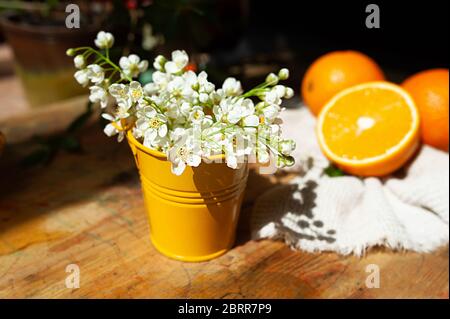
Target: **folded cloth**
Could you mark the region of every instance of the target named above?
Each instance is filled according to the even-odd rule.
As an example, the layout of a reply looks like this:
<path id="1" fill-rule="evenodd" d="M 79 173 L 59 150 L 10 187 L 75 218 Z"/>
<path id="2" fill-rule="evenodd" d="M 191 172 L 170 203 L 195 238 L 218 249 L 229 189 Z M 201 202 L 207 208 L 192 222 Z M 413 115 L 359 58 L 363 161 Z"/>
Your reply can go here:
<path id="1" fill-rule="evenodd" d="M 289 169 L 300 174 L 287 185 L 274 186 L 256 200 L 251 217 L 252 238 L 256 239 L 265 238 L 280 238 L 294 248 L 310 251 L 334 251 L 344 255 L 348 254 L 363 255 L 367 248 L 374 246 L 385 246 L 395 250 L 410 250 L 420 252 L 429 252 L 449 242 L 449 154 L 424 145 L 416 156 L 405 168 L 391 176 L 383 178 L 360 178 L 352 176 L 330 177 L 324 174 L 324 168 L 329 167 L 329 162 L 320 151 L 315 134 L 315 119 L 305 107 L 294 110 L 287 110 L 282 113 L 284 135 L 295 140 L 298 147 L 293 155 L 296 160 L 295 166 Z"/>

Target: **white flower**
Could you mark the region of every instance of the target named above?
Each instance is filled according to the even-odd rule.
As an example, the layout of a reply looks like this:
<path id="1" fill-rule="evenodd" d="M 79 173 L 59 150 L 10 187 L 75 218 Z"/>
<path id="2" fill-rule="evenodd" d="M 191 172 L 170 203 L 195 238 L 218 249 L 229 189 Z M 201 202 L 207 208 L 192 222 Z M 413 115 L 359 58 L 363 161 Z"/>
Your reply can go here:
<path id="1" fill-rule="evenodd" d="M 243 92 L 241 84 L 241 82 L 236 80 L 235 78 L 229 77 L 231 78 L 227 78 L 224 82 L 222 88 L 223 91 L 226 96 L 238 96 L 242 94 Z"/>
<path id="2" fill-rule="evenodd" d="M 176 127 L 171 131 L 170 132 L 169 131 L 170 137 L 173 141 L 177 141 L 182 140 L 188 135 L 188 129 L 187 129 L 183 127 Z"/>
<path id="3" fill-rule="evenodd" d="M 110 123 L 106 125 L 104 129 L 104 133 L 108 136 L 111 137 L 119 133 L 119 132 L 115 126 L 111 123 Z"/>
<path id="4" fill-rule="evenodd" d="M 202 120 L 201 124 L 203 128 L 207 128 L 211 127 L 214 123 L 214 121 L 211 115 L 205 115 Z"/>
<path id="5" fill-rule="evenodd" d="M 233 169 L 236 169 L 238 165 L 238 158 L 235 153 L 231 152 L 225 150 L 225 159 L 227 166 Z"/>
<path id="6" fill-rule="evenodd" d="M 227 98 L 222 100 L 219 106 L 214 106 L 213 111 L 217 120 L 226 122 L 232 124 L 237 124 L 241 119 L 245 118 L 254 114 L 255 109 L 253 103 L 250 99 L 236 98 Z"/>
<path id="7" fill-rule="evenodd" d="M 173 95 L 181 95 L 184 88 L 184 84 L 185 84 L 182 78 L 183 77 L 175 77 L 168 83 L 167 88 L 168 92 L 169 92 Z"/>
<path id="8" fill-rule="evenodd" d="M 208 81 L 207 78 L 208 76 L 206 72 L 203 71 L 198 74 L 197 78 L 199 86 L 199 92 L 208 93 L 208 94 L 213 92 L 215 88 L 214 84 Z"/>
<path id="9" fill-rule="evenodd" d="M 185 98 L 186 99 L 194 103 L 195 103 L 195 101 L 199 96 L 198 90 L 199 90 L 198 78 L 196 74 L 192 71 L 188 71 L 184 73 L 181 77 L 184 82 L 182 93 L 182 94 Z"/>
<path id="10" fill-rule="evenodd" d="M 144 93 L 142 87 L 140 83 L 136 81 L 132 81 L 129 86 L 129 95 L 132 102 L 139 102 L 144 97 Z"/>
<path id="11" fill-rule="evenodd" d="M 186 52 L 181 50 L 177 50 L 172 52 L 172 61 L 170 61 L 166 62 L 164 67 L 167 72 L 172 74 L 176 74 L 180 72 L 187 66 L 189 59 L 189 58 Z"/>
<path id="12" fill-rule="evenodd" d="M 269 162 L 270 158 L 270 155 L 268 151 L 266 146 L 261 143 L 258 143 L 257 152 L 257 158 L 259 162 L 263 164 Z"/>
<path id="13" fill-rule="evenodd" d="M 282 101 L 276 90 L 273 90 L 266 92 L 263 99 L 264 99 L 265 102 L 269 104 L 273 104 L 280 105 Z"/>
<path id="14" fill-rule="evenodd" d="M 114 118 L 112 115 L 105 113 L 104 112 L 101 116 L 112 123 L 107 124 L 104 129 L 104 133 L 108 136 L 111 137 L 115 135 L 118 135 L 118 142 L 121 142 L 124 138 L 125 134 L 125 130 L 122 127 L 119 119 Z"/>
<path id="15" fill-rule="evenodd" d="M 101 108 L 105 108 L 107 106 L 108 102 L 108 97 L 107 93 L 105 89 L 99 86 L 92 86 L 89 88 L 90 90 L 89 100 L 93 103 L 95 103 L 100 102 Z"/>
<path id="16" fill-rule="evenodd" d="M 129 77 L 134 78 L 138 76 L 141 73 L 146 71 L 148 67 L 148 61 L 144 60 L 141 61 L 140 57 L 134 54 L 132 54 L 127 57 L 121 57 L 119 61 L 119 64 L 125 75 Z"/>
<path id="17" fill-rule="evenodd" d="M 77 82 L 84 87 L 85 87 L 88 85 L 89 81 L 89 72 L 87 69 L 83 69 L 76 72 L 75 72 L 74 76 Z"/>
<path id="18" fill-rule="evenodd" d="M 182 74 L 182 77 L 187 87 L 188 86 L 194 90 L 198 90 L 199 88 L 197 75 L 192 71 L 190 70 Z"/>
<path id="19" fill-rule="evenodd" d="M 281 136 L 279 114 L 281 110 L 282 99 L 292 97 L 294 93 L 292 89 L 282 85 L 278 85 L 278 81 L 289 77 L 289 70 L 281 69 L 276 76 L 273 72 L 267 76 L 266 82 L 252 90 L 248 91 L 244 98 L 241 82 L 234 78 L 227 78 L 219 89 L 215 88 L 214 84 L 208 81 L 208 74 L 204 72 L 197 73 L 185 69 L 189 62 L 187 52 L 179 50 L 172 52 L 170 61 L 161 55 L 156 57 L 153 63 L 155 71 L 152 75 L 153 81 L 143 86 L 135 79 L 148 68 L 148 62 L 133 54 L 121 58 L 119 62 L 120 70 L 116 71 L 106 56 L 85 48 L 76 48 L 67 52 L 74 57 L 74 66 L 79 69 L 75 73 L 75 79 L 83 86 L 90 86 L 89 100 L 93 103 L 99 103 L 102 108 L 107 108 L 110 94 L 115 100 L 111 114 L 102 114 L 110 123 L 103 130 L 109 136 L 118 135 L 118 140 L 123 140 L 126 134 L 124 127 L 130 130 L 134 137 L 145 146 L 165 153 L 172 166 L 172 172 L 177 175 L 182 174 L 187 166 L 195 167 L 199 166 L 203 158 L 218 154 L 224 155 L 228 166 L 236 170 L 239 163 L 247 161 L 247 156 L 256 156 L 260 162 L 267 162 L 273 154 L 278 156 L 277 161 L 281 165 L 292 165 L 293 160 L 290 156 L 296 144 L 290 140 L 283 140 Z M 108 49 L 113 45 L 114 39 L 110 33 L 100 32 L 94 42 L 100 49 Z M 95 53 L 97 64 L 88 65 L 86 52 Z M 146 26 L 144 32 L 152 31 Z"/>
<path id="20" fill-rule="evenodd" d="M 184 171 L 187 165 L 194 167 L 200 166 L 201 161 L 201 157 L 199 148 L 192 137 L 191 132 L 186 132 L 185 130 L 184 135 L 177 142 L 168 152 L 168 158 L 172 165 L 172 172 L 177 175 L 181 175 Z"/>
<path id="21" fill-rule="evenodd" d="M 163 122 L 165 119 L 162 115 L 158 115 L 158 116 L 154 118 L 149 120 L 149 128 L 145 133 L 144 138 L 144 142 L 152 143 L 157 137 L 161 138 L 166 136 L 168 130 L 167 125 Z"/>
<path id="22" fill-rule="evenodd" d="M 130 106 L 126 104 L 118 104 L 118 106 L 115 113 L 117 118 L 122 119 L 128 118 L 130 116 L 129 109 L 130 111 Z"/>
<path id="23" fill-rule="evenodd" d="M 174 103 L 166 104 L 166 111 L 165 113 L 168 118 L 175 124 L 184 126 L 186 123 L 186 118 L 189 113 L 189 111 L 185 111 L 181 109 L 180 105 L 175 102 Z M 191 107 L 190 103 L 189 105 L 189 109 Z"/>
<path id="24" fill-rule="evenodd" d="M 95 84 L 99 84 L 104 81 L 105 75 L 103 68 L 97 64 L 92 64 L 87 67 L 88 71 L 88 76 L 92 83 L 93 82 Z"/>
<path id="25" fill-rule="evenodd" d="M 201 106 L 194 106 L 191 111 L 189 115 L 189 120 L 193 122 L 194 124 L 198 123 L 202 123 L 204 118 L 205 118 L 205 115 Z"/>
<path id="26" fill-rule="evenodd" d="M 269 105 L 263 109 L 263 113 L 265 120 L 266 124 L 269 123 L 271 123 L 278 117 L 281 110 L 280 106 L 279 106 L 275 104 L 271 104 Z"/>
<path id="27" fill-rule="evenodd" d="M 128 99 L 129 97 L 128 92 L 129 94 L 129 88 L 127 85 L 123 84 L 113 84 L 109 87 L 109 91 L 112 96 L 118 100 L 124 99 Z"/>
<path id="28" fill-rule="evenodd" d="M 152 74 L 153 83 L 154 83 L 162 90 L 164 90 L 167 86 L 170 81 L 171 81 L 172 77 L 170 74 L 165 73 L 158 71 L 157 71 Z"/>
<path id="29" fill-rule="evenodd" d="M 124 84 L 115 84 L 117 83 L 113 84 L 109 87 L 109 92 L 116 100 L 119 103 L 126 101 L 128 102 L 126 103 L 131 103 L 130 97 L 129 94 L 129 86 L 128 86 Z"/>
<path id="30" fill-rule="evenodd" d="M 286 87 L 282 85 L 277 85 L 272 88 L 272 89 L 277 95 L 279 99 L 283 98 L 285 96 L 286 92 Z"/>
<path id="31" fill-rule="evenodd" d="M 143 88 L 145 94 L 149 96 L 153 95 L 158 93 L 159 89 L 158 85 L 155 83 L 152 82 L 145 84 Z"/>
<path id="32" fill-rule="evenodd" d="M 101 49 L 108 49 L 112 47 L 114 43 L 114 38 L 112 34 L 108 32 L 100 31 L 97 35 L 97 36 L 94 42 L 97 47 Z"/>
<path id="33" fill-rule="evenodd" d="M 208 99 L 209 99 L 209 95 L 206 93 L 200 93 L 199 96 L 199 101 L 202 103 L 207 103 Z"/>
<path id="34" fill-rule="evenodd" d="M 164 70 L 164 66 L 166 62 L 166 58 L 164 56 L 160 55 L 158 55 L 155 59 L 153 65 L 154 69 L 158 71 L 162 71 Z"/>
<path id="35" fill-rule="evenodd" d="M 84 56 L 82 55 L 79 55 L 75 56 L 74 60 L 74 64 L 77 69 L 81 69 L 85 67 L 86 62 Z"/>
<path id="36" fill-rule="evenodd" d="M 209 125 L 208 115 L 204 120 L 206 125 L 202 132 L 202 139 L 201 137 L 203 147 L 202 152 L 204 156 L 209 156 L 212 154 L 222 154 L 225 137 L 224 130 L 226 127 L 226 125 L 222 123 L 213 123 L 214 125 Z"/>
<path id="37" fill-rule="evenodd" d="M 257 115 L 251 114 L 253 115 L 246 116 L 242 121 L 244 126 L 249 127 L 257 127 L 259 124 L 259 117 Z"/>
<path id="38" fill-rule="evenodd" d="M 148 147 L 153 146 L 156 139 L 166 137 L 168 131 L 167 122 L 167 118 L 163 114 L 159 114 L 153 107 L 147 107 L 139 111 L 138 115 L 138 119 L 136 122 L 136 136 L 144 138 L 144 145 Z"/>
<path id="39" fill-rule="evenodd" d="M 244 163 L 246 155 L 251 154 L 253 146 L 250 143 L 250 137 L 246 135 L 244 130 L 235 128 L 225 135 L 225 138 L 222 143 L 224 147 L 224 151 L 226 159 L 227 166 L 231 168 L 236 169 L 239 163 Z"/>
<path id="40" fill-rule="evenodd" d="M 277 92 L 276 86 L 271 91 L 266 92 L 263 98 L 265 102 L 261 104 L 260 107 L 258 103 L 258 110 L 257 114 L 261 115 L 262 114 L 264 118 L 264 123 L 269 124 L 271 123 L 278 117 L 281 110 L 280 104 L 283 102 L 279 96 L 281 92 Z"/>
<path id="41" fill-rule="evenodd" d="M 129 93 L 130 91 L 129 86 L 128 86 L 124 84 L 112 84 L 109 88 L 109 92 L 115 99 L 117 103 L 118 107 L 117 113 L 119 117 L 124 118 L 128 117 L 129 115 L 128 111 L 131 107 L 133 103 L 133 102 Z"/>

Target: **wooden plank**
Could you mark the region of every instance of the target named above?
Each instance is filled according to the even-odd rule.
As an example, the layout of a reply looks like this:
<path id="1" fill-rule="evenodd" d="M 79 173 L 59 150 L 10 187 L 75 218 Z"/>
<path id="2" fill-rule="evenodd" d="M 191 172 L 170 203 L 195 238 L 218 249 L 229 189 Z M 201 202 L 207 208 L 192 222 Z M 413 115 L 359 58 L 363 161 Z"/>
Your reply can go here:
<path id="1" fill-rule="evenodd" d="M 20 298 L 24 297 L 63 298 L 138 298 L 329 298 L 390 298 L 421 297 L 448 298 L 448 247 L 431 254 L 419 254 L 408 252 L 395 253 L 381 249 L 371 251 L 364 258 L 344 257 L 331 253 L 313 254 L 292 250 L 282 243 L 268 240 L 251 241 L 247 223 L 254 198 L 279 180 L 273 177 L 259 176 L 252 170 L 239 226 L 237 244 L 231 251 L 220 258 L 205 263 L 184 263 L 171 260 L 159 254 L 149 242 L 147 222 L 137 173 L 128 146 L 103 136 L 98 126 L 94 125 L 81 137 L 86 152 L 80 155 L 62 153 L 48 166 L 43 168 L 23 169 L 18 166 L 18 161 L 30 148 L 29 144 L 9 147 L 0 164 L 0 297 Z M 78 264 L 81 272 L 80 289 L 65 288 L 66 266 L 73 263 Z M 380 267 L 381 287 L 373 289 L 366 288 L 366 267 L 371 263 Z"/>

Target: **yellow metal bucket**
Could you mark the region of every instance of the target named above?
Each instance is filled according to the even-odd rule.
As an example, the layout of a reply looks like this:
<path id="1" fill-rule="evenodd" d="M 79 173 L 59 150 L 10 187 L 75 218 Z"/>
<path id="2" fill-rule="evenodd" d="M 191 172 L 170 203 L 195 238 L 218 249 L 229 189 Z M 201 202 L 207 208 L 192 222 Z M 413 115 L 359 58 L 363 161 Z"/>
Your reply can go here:
<path id="1" fill-rule="evenodd" d="M 132 136 L 131 132 L 127 132 L 127 138 L 135 159 L 139 172 L 150 225 L 150 238 L 155 248 L 164 255 L 174 259 L 193 262 L 204 261 L 220 256 L 232 247 L 235 237 L 236 228 L 248 174 L 248 164 L 243 164 L 239 169 L 229 169 L 225 163 L 202 163 L 197 167 L 187 166 L 182 175 L 176 176 L 171 171 L 171 164 L 167 159 L 165 154 L 145 147 Z"/>

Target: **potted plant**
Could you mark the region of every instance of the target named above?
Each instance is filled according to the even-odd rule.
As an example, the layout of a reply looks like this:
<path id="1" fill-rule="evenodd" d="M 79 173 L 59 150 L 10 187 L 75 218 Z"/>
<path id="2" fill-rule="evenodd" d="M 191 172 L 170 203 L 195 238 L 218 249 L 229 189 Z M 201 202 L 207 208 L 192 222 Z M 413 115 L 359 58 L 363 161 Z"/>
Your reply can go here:
<path id="1" fill-rule="evenodd" d="M 217 89 L 204 72 L 197 74 L 187 68 L 189 61 L 187 53 L 179 50 L 173 52 L 170 60 L 160 55 L 154 61 L 153 81 L 143 86 L 134 79 L 147 69 L 149 63 L 133 54 L 120 58 L 119 63 L 113 62 L 109 53 L 114 41 L 113 34 L 101 31 L 94 42 L 98 48 L 82 47 L 68 50 L 67 54 L 74 57 L 74 63 L 79 69 L 74 76 L 82 86 L 89 86 L 91 102 L 100 104 L 104 110 L 103 117 L 109 121 L 104 130 L 108 136 L 118 135 L 119 142 L 127 137 L 139 171 L 150 224 L 150 236 L 155 247 L 165 255 L 175 259 L 187 261 L 199 261 L 211 259 L 226 252 L 233 244 L 238 217 L 248 172 L 248 162 L 255 160 L 266 164 L 273 158 L 278 167 L 293 164 L 290 154 L 295 147 L 294 141 L 281 138 L 279 115 L 283 98 L 291 98 L 293 90 L 277 83 L 288 78 L 289 72 L 284 68 L 276 75 L 272 73 L 268 75 L 265 82 L 244 94 L 240 82 L 233 78 L 226 79 L 221 88 Z"/>
<path id="2" fill-rule="evenodd" d="M 0 9 L 8 9 L 2 12 L 0 23 L 7 40 L 14 52 L 16 72 L 21 80 L 28 100 L 31 106 L 39 106 L 70 97 L 82 94 L 87 92 L 78 86 L 73 77 L 72 61 L 63 54 L 68 48 L 81 45 L 86 38 L 93 37 L 99 31 L 103 16 L 90 10 L 89 6 L 80 4 L 81 12 L 80 23 L 82 27 L 69 29 L 65 24 L 66 15 L 65 8 L 67 3 L 53 0 L 36 2 L 20 1 L 0 1 Z"/>

